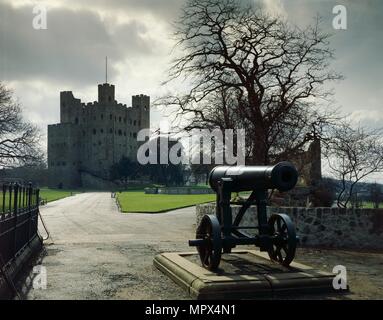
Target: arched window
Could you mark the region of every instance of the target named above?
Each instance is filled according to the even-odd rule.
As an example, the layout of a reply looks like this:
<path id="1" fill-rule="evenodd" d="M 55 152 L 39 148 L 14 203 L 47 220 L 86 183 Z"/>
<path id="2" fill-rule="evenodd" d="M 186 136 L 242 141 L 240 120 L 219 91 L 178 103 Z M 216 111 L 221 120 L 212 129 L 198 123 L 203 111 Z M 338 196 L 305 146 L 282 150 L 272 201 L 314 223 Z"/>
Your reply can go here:
<path id="1" fill-rule="evenodd" d="M 93 129 L 93 133 L 95 136 L 97 132 L 96 129 Z"/>

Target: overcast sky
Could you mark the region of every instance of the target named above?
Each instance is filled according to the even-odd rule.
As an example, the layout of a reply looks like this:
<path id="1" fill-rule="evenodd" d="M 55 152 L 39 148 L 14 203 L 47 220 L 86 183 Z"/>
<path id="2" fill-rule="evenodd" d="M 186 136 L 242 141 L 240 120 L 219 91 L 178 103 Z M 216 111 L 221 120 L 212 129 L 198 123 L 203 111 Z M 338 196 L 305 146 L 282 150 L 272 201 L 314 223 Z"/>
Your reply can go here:
<path id="1" fill-rule="evenodd" d="M 131 105 L 131 95 L 141 93 L 150 95 L 154 99 L 171 88 L 163 88 L 159 85 L 166 77 L 166 70 L 171 57 L 172 41 L 170 37 L 172 31 L 171 23 L 177 16 L 183 0 L 56 0 L 42 1 L 20 0 L 0 0 L 0 81 L 4 81 L 14 92 L 25 109 L 26 117 L 40 126 L 46 133 L 46 125 L 59 122 L 59 91 L 69 90 L 85 102 L 97 100 L 97 84 L 105 82 L 105 56 L 109 56 L 109 82 L 115 84 L 117 101 Z M 383 122 L 382 104 L 383 98 L 381 55 L 383 51 L 383 0 L 351 0 L 347 1 L 317 0 L 260 0 L 271 13 L 277 13 L 300 25 L 308 24 L 317 13 L 324 18 L 323 27 L 335 33 L 331 45 L 337 50 L 334 68 L 345 76 L 345 80 L 334 86 L 336 103 L 346 113 L 350 113 L 356 121 L 379 127 Z M 343 4 L 347 9 L 347 30 L 336 30 L 332 28 L 333 6 Z M 32 27 L 33 9 L 38 4 L 47 6 L 47 30 L 36 30 Z M 153 126 L 157 126 L 162 114 L 158 111 L 152 113 Z"/>

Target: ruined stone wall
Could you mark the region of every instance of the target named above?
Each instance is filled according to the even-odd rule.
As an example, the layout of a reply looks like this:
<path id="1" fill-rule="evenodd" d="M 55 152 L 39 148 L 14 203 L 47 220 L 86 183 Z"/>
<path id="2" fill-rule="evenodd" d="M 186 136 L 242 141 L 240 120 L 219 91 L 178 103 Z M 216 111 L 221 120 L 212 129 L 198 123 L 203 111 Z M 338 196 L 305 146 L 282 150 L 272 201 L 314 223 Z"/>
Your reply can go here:
<path id="1" fill-rule="evenodd" d="M 286 208 L 268 207 L 268 215 L 276 213 L 284 213 L 288 214 L 295 224 L 298 236 L 300 237 L 300 242 L 299 246 L 320 247 L 354 249 L 383 250 L 383 209 L 349 209 L 327 208 Z M 206 204 L 196 206 L 197 226 L 204 214 L 215 214 L 215 204 Z M 256 207 L 251 207 L 246 213 L 241 224 L 251 226 L 257 225 L 256 211 Z M 238 212 L 240 206 L 232 206 L 233 216 Z"/>
<path id="2" fill-rule="evenodd" d="M 322 172 L 321 168 L 322 164 L 321 153 L 321 145 L 320 140 L 316 139 L 309 145 L 308 150 L 300 153 L 295 156 L 296 157 L 288 160 L 292 162 L 296 167 L 300 175 L 301 183 L 307 186 L 311 186 L 322 179 Z"/>

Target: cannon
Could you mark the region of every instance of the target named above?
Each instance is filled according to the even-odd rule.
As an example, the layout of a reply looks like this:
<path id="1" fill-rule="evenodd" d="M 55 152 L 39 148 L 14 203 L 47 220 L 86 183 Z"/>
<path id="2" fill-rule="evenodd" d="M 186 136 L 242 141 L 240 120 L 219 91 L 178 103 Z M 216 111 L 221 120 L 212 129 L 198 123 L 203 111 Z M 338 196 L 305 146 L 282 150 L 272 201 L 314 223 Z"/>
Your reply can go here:
<path id="1" fill-rule="evenodd" d="M 216 192 L 216 214 L 203 216 L 196 230 L 196 239 L 189 241 L 189 246 L 196 247 L 203 267 L 215 271 L 219 266 L 222 253 L 229 253 L 238 245 L 255 245 L 262 251 L 267 252 L 271 260 L 281 264 L 287 267 L 293 261 L 298 240 L 293 222 L 287 214 L 272 214 L 268 220 L 267 213 L 267 206 L 270 190 L 276 189 L 283 192 L 293 189 L 298 179 L 298 173 L 295 167 L 289 162 L 281 162 L 273 166 L 216 166 L 210 173 L 209 180 L 210 187 Z M 232 216 L 231 204 L 238 204 L 238 202 L 231 202 L 231 193 L 242 191 L 251 191 L 250 196 L 242 203 L 236 216 Z M 243 217 L 249 207 L 256 204 L 258 225 L 254 226 L 244 226 L 240 225 Z M 255 235 L 251 236 L 245 231 L 251 229 L 255 230 Z"/>

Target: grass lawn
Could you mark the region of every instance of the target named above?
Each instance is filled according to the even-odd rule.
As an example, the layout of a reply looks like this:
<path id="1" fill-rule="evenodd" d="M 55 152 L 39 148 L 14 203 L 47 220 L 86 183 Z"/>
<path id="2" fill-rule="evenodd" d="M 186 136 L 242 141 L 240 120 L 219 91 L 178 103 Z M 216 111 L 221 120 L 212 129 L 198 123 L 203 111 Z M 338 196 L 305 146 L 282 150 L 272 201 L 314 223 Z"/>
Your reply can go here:
<path id="1" fill-rule="evenodd" d="M 49 202 L 61 199 L 67 197 L 68 197 L 76 193 L 78 193 L 78 191 L 75 192 L 70 190 L 48 189 L 50 188 L 41 188 L 40 191 L 40 198 Z M 3 194 L 4 193 L 0 192 L 0 212 L 4 212 L 8 210 L 9 208 L 9 193 L 7 192 L 5 196 L 5 200 L 4 207 L 3 209 Z M 12 194 L 11 205 L 12 209 L 13 205 L 14 198 Z"/>
<path id="2" fill-rule="evenodd" d="M 152 213 L 156 213 L 170 210 L 194 205 L 214 201 L 215 199 L 215 194 L 187 195 L 178 195 L 156 194 L 146 194 L 143 192 L 124 192 L 120 193 L 117 193 L 117 199 L 120 205 L 122 212 L 133 212 Z"/>
<path id="3" fill-rule="evenodd" d="M 79 192 L 75 192 L 70 190 L 52 189 L 46 188 L 41 188 L 40 191 L 40 198 L 45 200 L 48 202 L 49 202 L 61 199 L 67 197 Z"/>
<path id="4" fill-rule="evenodd" d="M 363 202 L 362 204 L 362 208 L 372 209 L 376 208 L 374 206 L 374 203 L 370 202 Z M 383 208 L 383 203 L 380 203 L 379 206 L 379 208 Z"/>

